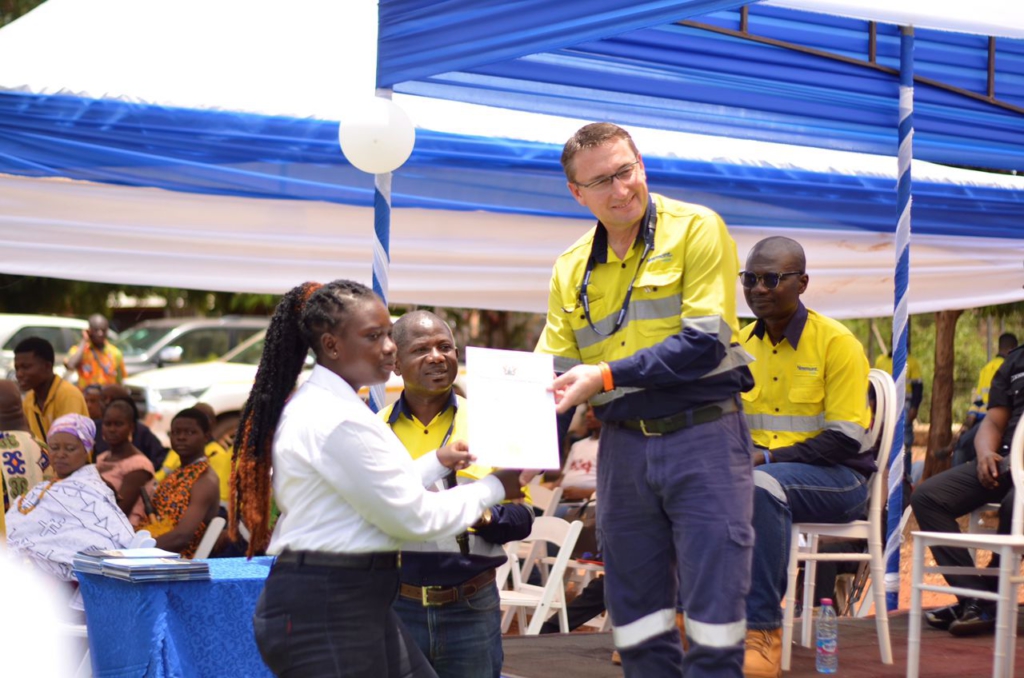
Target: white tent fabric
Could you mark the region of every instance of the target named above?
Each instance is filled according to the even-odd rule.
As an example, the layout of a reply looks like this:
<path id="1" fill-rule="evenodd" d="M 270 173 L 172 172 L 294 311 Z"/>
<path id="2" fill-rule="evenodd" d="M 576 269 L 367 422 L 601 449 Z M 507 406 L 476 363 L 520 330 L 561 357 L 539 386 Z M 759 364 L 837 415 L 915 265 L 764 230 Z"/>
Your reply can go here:
<path id="1" fill-rule="evenodd" d="M 3 272 L 129 284 L 170 284 L 199 289 L 280 293 L 299 282 L 344 277 L 370 280 L 371 243 L 363 225 L 372 222 L 372 209 L 317 202 L 216 197 L 91 183 L 0 176 L 0 248 L 4 253 Z M 589 226 L 589 221 L 468 212 L 410 209 L 395 211 L 392 227 L 391 301 L 399 303 L 543 312 L 553 259 Z M 892 236 L 887 234 L 765 230 L 730 223 L 741 260 L 756 241 L 768 235 L 787 234 L 799 239 L 807 251 L 811 283 L 805 299 L 809 306 L 838 318 L 890 315 L 892 306 Z M 955 244 L 938 237 L 922 236 L 915 238 L 911 281 L 914 313 L 1010 302 L 1021 298 L 1020 242 L 988 238 L 957 238 Z"/>
<path id="2" fill-rule="evenodd" d="M 0 32 L 0 89 L 120 99 L 172 106 L 339 120 L 351 95 L 372 92 L 377 9 L 373 0 L 301 0 L 286 10 L 302 20 L 282 21 L 280 7 L 266 0 L 181 0 L 50 0 Z M 0 177 L 0 271 L 16 274 L 233 291 L 281 292 L 303 280 L 348 277 L 370 281 L 373 210 L 317 202 L 219 197 L 71 181 Z M 531 311 L 544 310 L 550 267 L 556 255 L 590 226 L 582 220 L 397 208 L 392 222 L 390 296 L 394 302 Z M 914 236 L 910 308 L 913 313 L 1024 300 L 1019 241 Z M 794 234 L 807 248 L 812 278 L 807 304 L 836 317 L 880 316 L 892 313 L 892 235 L 802 231 Z M 873 176 L 895 176 L 894 159 L 636 129 L 637 143 L 652 154 Z M 561 143 L 582 121 L 396 96 L 421 128 Z M 986 34 L 1024 36 L 1024 11 L 999 11 L 1004 2 L 982 0 L 971 5 L 973 20 L 966 28 Z M 915 176 L 932 180 L 1024 190 L 1024 179 L 915 163 Z M 892 0 L 884 4 L 888 21 L 922 20 L 922 3 Z M 956 9 L 928 5 L 929 27 L 962 26 Z M 730 222 L 742 260 L 755 240 L 770 234 Z M 808 3 L 837 13 L 862 11 L 870 3 L 779 1 L 808 10 Z"/>

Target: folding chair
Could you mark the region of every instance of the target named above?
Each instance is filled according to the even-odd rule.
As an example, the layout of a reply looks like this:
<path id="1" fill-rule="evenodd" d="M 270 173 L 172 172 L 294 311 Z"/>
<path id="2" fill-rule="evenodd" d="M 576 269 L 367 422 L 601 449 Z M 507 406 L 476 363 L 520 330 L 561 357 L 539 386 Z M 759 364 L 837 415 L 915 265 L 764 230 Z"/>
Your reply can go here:
<path id="1" fill-rule="evenodd" d="M 511 568 L 512 589 L 500 591 L 501 606 L 507 608 L 502 623 L 502 632 L 507 633 L 514 611 L 519 621 L 520 634 L 537 635 L 551 610 L 557 609 L 561 633 L 568 633 L 568 621 L 563 578 L 569 559 L 583 526 L 581 521 L 568 522 L 560 518 L 543 516 L 535 519 L 530 536 L 524 542 L 538 543 L 544 546 L 549 543 L 556 545 L 559 549 L 544 586 L 532 585 L 524 582 L 519 569 L 513 564 Z M 533 614 L 527 627 L 525 613 L 526 608 L 532 608 Z"/>
<path id="2" fill-rule="evenodd" d="M 211 552 L 226 524 L 226 520 L 220 516 L 215 516 L 210 522 L 197 548 L 193 559 L 203 559 L 208 558 Z"/>
<path id="3" fill-rule="evenodd" d="M 872 445 L 881 438 L 877 461 L 878 470 L 869 481 L 869 508 L 868 519 L 836 524 L 818 523 L 793 523 L 788 572 L 788 583 L 783 621 L 782 670 L 790 670 L 791 661 L 797 574 L 800 562 L 805 562 L 804 583 L 804 612 L 802 616 L 801 643 L 805 648 L 811 645 L 811 612 L 814 596 L 816 565 L 817 561 L 868 561 L 870 565 L 876 620 L 876 626 L 882 664 L 892 664 L 893 660 L 883 582 L 885 572 L 882 513 L 887 497 L 887 489 L 884 480 L 897 418 L 897 398 L 892 377 L 882 370 L 870 369 L 869 380 L 874 387 L 876 398 L 876 409 L 868 440 Z M 868 553 L 817 553 L 818 541 L 821 536 L 868 540 Z M 800 549 L 800 534 L 807 536 L 807 551 Z"/>
<path id="4" fill-rule="evenodd" d="M 1017 636 L 1018 590 L 1024 579 L 1020 574 L 1021 557 L 1024 553 L 1024 418 L 1016 426 L 1010 449 L 1010 467 L 1014 489 L 1011 535 L 931 532 L 913 531 L 913 558 L 908 645 L 907 678 L 915 678 L 919 675 L 921 623 L 922 619 L 922 591 L 930 591 L 995 601 L 997 605 L 995 652 L 992 676 L 996 678 L 1010 678 L 1014 675 L 1015 641 Z M 1000 568 L 924 567 L 925 549 L 943 546 L 992 551 L 1000 556 Z M 993 592 L 924 583 L 923 576 L 928 573 L 998 576 L 997 592 Z"/>

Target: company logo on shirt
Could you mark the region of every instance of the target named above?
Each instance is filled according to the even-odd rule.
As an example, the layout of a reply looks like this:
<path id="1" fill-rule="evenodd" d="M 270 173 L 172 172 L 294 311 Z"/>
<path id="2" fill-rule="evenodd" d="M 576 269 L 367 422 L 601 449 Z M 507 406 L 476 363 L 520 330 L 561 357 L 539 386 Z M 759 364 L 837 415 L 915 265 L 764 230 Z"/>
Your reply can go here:
<path id="1" fill-rule="evenodd" d="M 798 372 L 800 372 L 812 375 L 818 375 L 818 366 L 797 365 Z"/>
<path id="2" fill-rule="evenodd" d="M 655 255 L 649 258 L 648 261 L 650 263 L 661 260 L 671 260 L 673 255 L 672 251 L 668 251 L 661 254 Z"/>

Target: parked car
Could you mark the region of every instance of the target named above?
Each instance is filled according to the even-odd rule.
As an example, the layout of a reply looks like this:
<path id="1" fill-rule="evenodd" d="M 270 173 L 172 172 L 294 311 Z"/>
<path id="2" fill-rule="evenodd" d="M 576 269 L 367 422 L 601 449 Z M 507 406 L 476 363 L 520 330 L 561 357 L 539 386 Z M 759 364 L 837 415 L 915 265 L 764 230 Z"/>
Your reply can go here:
<path id="1" fill-rule="evenodd" d="M 212 435 L 223 444 L 230 444 L 233 440 L 243 406 L 253 385 L 259 361 L 263 351 L 265 331 L 260 331 L 220 359 L 193 365 L 173 366 L 141 373 L 129 378 L 125 382 L 146 423 L 164 444 L 170 446 L 168 437 L 170 422 L 176 413 L 199 402 L 205 402 L 212 406 L 218 417 Z M 402 379 L 393 375 L 386 385 L 386 397 L 389 404 L 397 398 L 403 387 Z M 314 361 L 311 354 L 299 379 L 299 384 L 309 377 Z M 368 395 L 365 388 L 361 394 L 365 399 Z"/>
<path id="2" fill-rule="evenodd" d="M 17 314 L 0 314 L 0 375 L 8 379 L 14 379 L 14 347 L 29 336 L 37 336 L 47 340 L 53 345 L 55 352 L 55 372 L 62 375 L 64 359 L 70 348 L 82 340 L 82 331 L 88 328 L 88 323 L 85 319 L 53 316 Z"/>
<path id="3" fill-rule="evenodd" d="M 132 375 L 151 369 L 160 368 L 170 364 L 186 364 L 208 362 L 224 355 L 254 335 L 266 329 L 270 318 L 259 317 L 225 316 L 220 318 L 167 318 L 145 321 L 128 329 L 117 343 L 123 354 L 127 374 Z"/>

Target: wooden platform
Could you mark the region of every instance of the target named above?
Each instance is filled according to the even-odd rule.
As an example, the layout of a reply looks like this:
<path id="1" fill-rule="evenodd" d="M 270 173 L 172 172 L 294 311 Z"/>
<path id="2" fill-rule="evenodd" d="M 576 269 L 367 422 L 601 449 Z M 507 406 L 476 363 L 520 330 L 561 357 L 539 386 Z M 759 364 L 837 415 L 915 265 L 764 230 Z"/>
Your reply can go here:
<path id="1" fill-rule="evenodd" d="M 504 638 L 505 661 L 503 671 L 504 678 L 617 678 L 623 676 L 621 668 L 610 663 L 613 645 L 610 633 L 575 633 L 567 635 L 509 636 Z M 908 617 L 906 613 L 899 613 L 890 618 L 890 628 L 895 664 L 887 666 L 880 663 L 874 619 L 840 618 L 839 623 L 839 674 L 847 678 L 892 678 L 906 676 Z M 994 637 L 990 635 L 971 638 L 956 638 L 945 632 L 925 627 L 922 634 L 921 668 L 920 675 L 927 678 L 981 678 L 991 675 Z M 793 651 L 792 671 L 783 674 L 787 678 L 809 678 L 816 675 L 814 664 L 814 650 L 796 645 Z M 1024 677 L 1024 643 L 1019 638 L 1016 647 L 1016 673 Z M 1023 618 L 1018 627 L 1024 628 Z"/>

